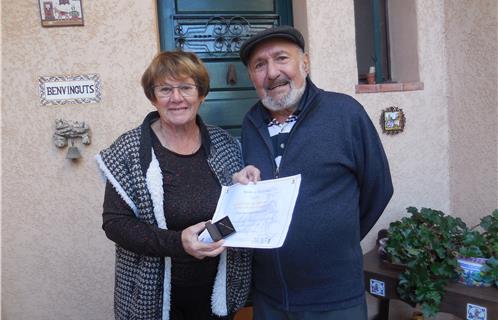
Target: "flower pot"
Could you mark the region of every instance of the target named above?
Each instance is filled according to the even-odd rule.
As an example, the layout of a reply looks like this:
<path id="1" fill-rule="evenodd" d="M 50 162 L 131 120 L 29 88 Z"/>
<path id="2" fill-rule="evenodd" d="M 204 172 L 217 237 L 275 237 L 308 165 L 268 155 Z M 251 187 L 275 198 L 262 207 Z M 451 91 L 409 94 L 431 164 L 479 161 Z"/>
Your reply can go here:
<path id="1" fill-rule="evenodd" d="M 482 281 L 480 273 L 482 268 L 486 263 L 486 261 L 489 259 L 483 258 L 462 257 L 457 259 L 459 267 L 457 271 L 459 275 L 458 282 L 469 286 L 486 287 L 491 286 L 492 282 L 486 282 Z"/>
<path id="2" fill-rule="evenodd" d="M 376 83 L 375 78 L 375 73 L 368 73 L 367 76 L 367 83 L 370 84 L 374 84 Z"/>

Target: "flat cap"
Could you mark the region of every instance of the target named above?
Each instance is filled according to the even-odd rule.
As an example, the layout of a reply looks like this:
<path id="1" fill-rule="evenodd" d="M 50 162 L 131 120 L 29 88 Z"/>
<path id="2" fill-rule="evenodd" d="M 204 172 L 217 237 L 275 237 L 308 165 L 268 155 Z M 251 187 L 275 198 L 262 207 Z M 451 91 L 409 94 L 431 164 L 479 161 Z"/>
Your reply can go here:
<path id="1" fill-rule="evenodd" d="M 252 52 L 255 47 L 260 43 L 268 39 L 275 38 L 283 38 L 289 40 L 297 45 L 304 50 L 305 46 L 304 38 L 300 32 L 293 27 L 284 25 L 282 26 L 272 27 L 261 31 L 255 34 L 245 41 L 240 48 L 240 57 L 243 63 L 247 66 L 249 60 Z"/>

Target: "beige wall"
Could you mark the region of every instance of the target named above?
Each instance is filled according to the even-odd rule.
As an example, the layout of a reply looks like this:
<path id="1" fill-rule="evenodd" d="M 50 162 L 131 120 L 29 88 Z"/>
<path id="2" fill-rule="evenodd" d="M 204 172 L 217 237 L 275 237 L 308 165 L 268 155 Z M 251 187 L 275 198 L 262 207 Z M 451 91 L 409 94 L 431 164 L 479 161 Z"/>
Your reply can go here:
<path id="1" fill-rule="evenodd" d="M 43 319 L 112 319 L 113 261 L 113 246 L 101 230 L 101 205 L 103 190 L 92 156 L 115 139 L 123 131 L 138 124 L 151 106 L 143 96 L 139 84 L 141 73 L 158 48 L 158 40 L 155 1 L 83 1 L 85 27 L 41 28 L 36 0 L 2 1 L 2 95 L 2 314 L 5 320 Z M 497 205 L 498 161 L 497 141 L 498 136 L 496 51 L 497 35 L 496 0 L 446 1 L 432 0 L 416 1 L 420 81 L 424 82 L 425 90 L 401 93 L 355 94 L 356 74 L 353 1 L 294 0 L 296 23 L 304 29 L 312 63 L 312 78 L 320 87 L 351 94 L 363 104 L 380 132 L 378 121 L 382 109 L 395 105 L 405 110 L 407 125 L 405 132 L 394 136 L 381 135 L 390 162 L 395 188 L 394 196 L 381 220 L 363 243 L 365 249 L 371 248 L 376 231 L 404 214 L 407 206 L 428 206 L 461 216 L 467 221 L 475 221 Z M 102 81 L 103 98 L 100 104 L 57 106 L 40 106 L 37 88 L 39 76 L 81 74 L 98 73 Z M 66 153 L 54 147 L 51 138 L 56 118 L 85 121 L 92 127 L 93 141 L 89 147 L 81 147 L 84 158 L 77 164 L 64 159 Z"/>
<path id="2" fill-rule="evenodd" d="M 498 165 L 496 156 L 498 145 L 497 109 L 498 49 L 496 0 L 479 0 L 479 6 L 475 6 L 473 0 L 457 1 L 446 0 L 445 9 L 445 21 L 446 27 L 445 36 L 447 43 L 449 129 L 450 135 L 449 151 L 450 157 L 450 168 L 451 210 L 458 216 L 468 216 L 473 225 L 479 223 L 479 216 L 498 207 Z"/>
<path id="3" fill-rule="evenodd" d="M 114 247 L 101 230 L 101 206 L 103 195 L 103 186 L 92 156 L 109 144 L 123 131 L 138 124 L 146 113 L 153 109 L 144 97 L 139 84 L 141 74 L 158 48 L 155 1 L 83 1 L 85 27 L 41 28 L 37 1 L 2 1 L 3 48 L 2 107 L 2 228 L 3 316 L 4 320 L 112 319 Z M 40 106 L 38 94 L 38 78 L 42 76 L 84 74 L 99 73 L 102 83 L 102 102 L 98 104 L 55 106 Z M 93 137 L 92 145 L 80 147 L 84 157 L 78 164 L 65 159 L 66 150 L 58 150 L 51 141 L 56 118 L 85 121 L 90 125 Z"/>

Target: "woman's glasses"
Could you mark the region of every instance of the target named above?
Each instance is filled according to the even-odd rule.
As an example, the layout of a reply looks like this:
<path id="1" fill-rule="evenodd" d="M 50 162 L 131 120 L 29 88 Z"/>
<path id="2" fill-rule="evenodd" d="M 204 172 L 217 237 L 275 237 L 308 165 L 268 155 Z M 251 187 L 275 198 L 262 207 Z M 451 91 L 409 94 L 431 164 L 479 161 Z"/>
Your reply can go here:
<path id="1" fill-rule="evenodd" d="M 153 87 L 154 93 L 157 98 L 170 98 L 175 88 L 179 91 L 180 95 L 184 97 L 189 97 L 193 96 L 197 94 L 197 86 L 193 84 L 181 84 L 176 86 L 166 85 L 161 85 L 155 86 Z"/>

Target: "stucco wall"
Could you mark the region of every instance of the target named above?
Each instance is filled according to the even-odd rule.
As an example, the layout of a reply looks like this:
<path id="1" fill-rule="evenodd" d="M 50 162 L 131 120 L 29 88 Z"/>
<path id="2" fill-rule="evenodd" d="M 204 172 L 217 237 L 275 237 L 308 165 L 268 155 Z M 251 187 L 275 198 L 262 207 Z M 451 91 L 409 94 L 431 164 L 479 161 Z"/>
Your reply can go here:
<path id="1" fill-rule="evenodd" d="M 447 62 L 448 70 L 448 95 L 450 146 L 450 170 L 451 209 L 454 214 L 463 217 L 468 216 L 472 225 L 479 223 L 479 218 L 491 212 L 498 207 L 498 166 L 496 157 L 498 145 L 497 104 L 498 50 L 496 0 L 481 0 L 477 6 L 473 0 L 455 1 L 447 0 L 445 4 L 445 23 L 447 27 L 445 33 L 448 56 Z"/>
<path id="2" fill-rule="evenodd" d="M 158 49 L 155 1 L 83 1 L 85 27 L 41 28 L 38 5 L 35 1 L 20 0 L 2 2 L 2 171 L 2 316 L 8 320 L 41 319 L 112 319 L 113 246 L 101 230 L 101 205 L 103 190 L 92 156 L 115 139 L 123 131 L 138 124 L 151 107 L 141 92 L 139 79 L 148 62 Z M 355 94 L 356 75 L 353 2 L 349 0 L 308 0 L 294 8 L 308 41 L 313 79 L 322 88 L 351 94 L 363 104 L 379 131 L 390 162 L 395 188 L 395 194 L 384 215 L 363 243 L 365 250 L 371 248 L 377 230 L 403 215 L 407 206 L 426 206 L 454 212 L 468 220 L 475 220 L 489 208 L 496 206 L 498 152 L 496 148 L 498 138 L 496 88 L 496 55 L 496 17 L 495 0 L 461 2 L 432 0 L 416 1 L 420 80 L 426 85 L 423 91 L 368 94 Z M 83 74 L 98 73 L 102 81 L 103 98 L 100 104 L 56 106 L 40 106 L 37 89 L 39 76 Z M 89 147 L 81 147 L 83 158 L 76 164 L 64 159 L 66 151 L 57 150 L 51 141 L 56 118 L 86 121 L 92 129 L 93 141 Z M 407 120 L 406 132 L 393 136 L 381 134 L 378 122 L 382 109 L 396 105 L 404 110 Z M 459 26 L 454 16 L 470 19 L 469 25 Z M 459 67 L 461 60 L 470 65 L 463 70 L 471 74 L 462 76 Z M 457 52 L 463 40 L 463 52 Z M 468 128 L 468 120 L 477 121 Z M 472 158 L 465 154 L 470 147 Z"/>
<path id="3" fill-rule="evenodd" d="M 37 1 L 2 1 L 2 72 L 2 211 L 3 221 L 2 228 L 3 318 L 7 320 L 37 319 L 41 320 L 68 319 L 112 319 L 114 247 L 101 230 L 101 206 L 103 195 L 103 186 L 92 157 L 125 130 L 136 125 L 151 107 L 143 95 L 139 83 L 142 72 L 158 48 L 155 1 L 83 1 L 84 27 L 41 28 Z M 55 106 L 40 106 L 38 94 L 38 77 L 43 76 L 84 74 L 95 73 L 100 75 L 103 93 L 102 102 L 98 104 Z M 90 146 L 80 146 L 83 157 L 77 164 L 65 159 L 66 151 L 57 149 L 51 141 L 56 118 L 85 121 L 91 126 L 93 140 Z"/>

